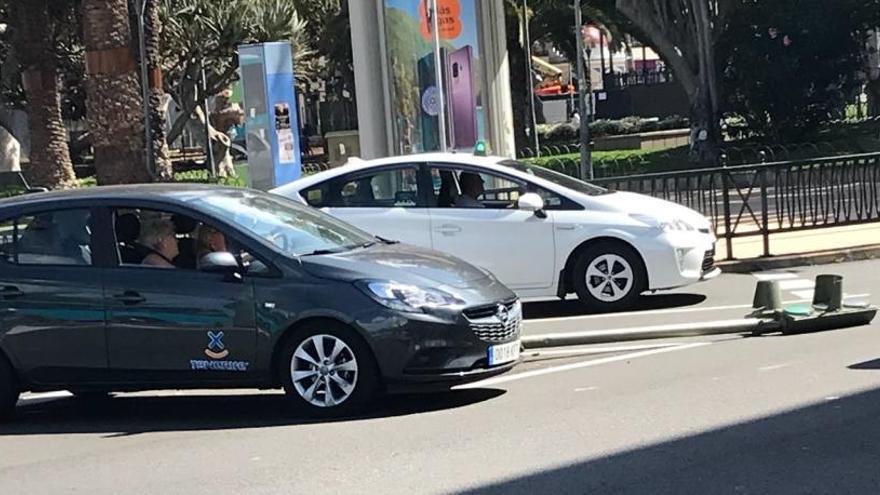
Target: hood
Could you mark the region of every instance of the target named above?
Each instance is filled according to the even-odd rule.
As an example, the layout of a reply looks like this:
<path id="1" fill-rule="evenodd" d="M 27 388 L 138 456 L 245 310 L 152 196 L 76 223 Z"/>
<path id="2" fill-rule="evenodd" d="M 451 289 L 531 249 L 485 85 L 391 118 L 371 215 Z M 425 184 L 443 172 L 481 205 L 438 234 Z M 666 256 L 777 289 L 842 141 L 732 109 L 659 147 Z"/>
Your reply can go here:
<path id="1" fill-rule="evenodd" d="M 461 289 L 465 289 L 494 280 L 489 274 L 459 259 L 446 254 L 403 244 L 385 245 L 381 244 L 337 254 L 302 257 L 302 263 L 304 268 L 314 276 L 349 281 L 372 279 L 388 280 L 430 287 L 441 285 Z"/>
<path id="2" fill-rule="evenodd" d="M 645 215 L 664 220 L 683 220 L 698 229 L 710 229 L 710 221 L 702 214 L 694 210 L 673 202 L 631 192 L 616 192 L 614 193 L 589 198 L 622 213 Z"/>

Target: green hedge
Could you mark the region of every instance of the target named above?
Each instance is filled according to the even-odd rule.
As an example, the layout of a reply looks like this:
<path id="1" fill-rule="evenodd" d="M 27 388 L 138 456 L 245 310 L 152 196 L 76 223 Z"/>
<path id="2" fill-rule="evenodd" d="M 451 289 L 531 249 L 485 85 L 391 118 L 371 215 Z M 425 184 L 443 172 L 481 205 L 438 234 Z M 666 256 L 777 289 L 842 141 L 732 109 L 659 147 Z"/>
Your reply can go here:
<path id="1" fill-rule="evenodd" d="M 663 119 L 645 119 L 637 117 L 629 117 L 618 120 L 597 120 L 589 124 L 592 138 L 635 134 L 667 130 L 684 129 L 688 128 L 689 124 L 687 119 L 679 116 L 674 116 Z M 553 125 L 543 125 L 538 128 L 539 139 L 542 146 L 549 145 L 572 144 L 577 143 L 579 139 L 579 127 L 566 123 Z"/>

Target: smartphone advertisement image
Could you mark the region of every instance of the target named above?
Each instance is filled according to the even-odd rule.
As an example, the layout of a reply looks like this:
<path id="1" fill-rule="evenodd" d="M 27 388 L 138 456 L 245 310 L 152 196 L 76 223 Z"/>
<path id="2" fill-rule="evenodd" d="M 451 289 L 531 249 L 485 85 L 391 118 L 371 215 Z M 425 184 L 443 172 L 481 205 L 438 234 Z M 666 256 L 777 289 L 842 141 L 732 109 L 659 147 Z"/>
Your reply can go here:
<path id="1" fill-rule="evenodd" d="M 440 112 L 445 108 L 446 134 L 445 141 L 449 149 L 472 150 L 477 142 L 484 139 L 482 80 L 479 71 L 480 46 L 477 31 L 476 0 L 437 0 L 437 23 L 439 27 L 441 76 L 443 84 L 438 84 L 431 18 L 427 0 L 384 0 L 386 48 L 388 54 L 392 113 L 395 117 L 394 134 L 395 152 L 403 154 L 441 150 Z"/>

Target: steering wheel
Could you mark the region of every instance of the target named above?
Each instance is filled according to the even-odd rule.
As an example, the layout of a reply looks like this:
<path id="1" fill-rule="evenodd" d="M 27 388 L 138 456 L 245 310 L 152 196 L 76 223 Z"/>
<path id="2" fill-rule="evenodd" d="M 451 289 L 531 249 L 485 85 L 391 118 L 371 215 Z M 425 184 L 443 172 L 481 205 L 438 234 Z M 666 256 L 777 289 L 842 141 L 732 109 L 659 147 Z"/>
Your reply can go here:
<path id="1" fill-rule="evenodd" d="M 271 243 L 280 248 L 284 251 L 289 251 L 289 241 L 288 237 L 284 234 L 284 230 L 281 226 L 268 233 L 266 237 Z"/>

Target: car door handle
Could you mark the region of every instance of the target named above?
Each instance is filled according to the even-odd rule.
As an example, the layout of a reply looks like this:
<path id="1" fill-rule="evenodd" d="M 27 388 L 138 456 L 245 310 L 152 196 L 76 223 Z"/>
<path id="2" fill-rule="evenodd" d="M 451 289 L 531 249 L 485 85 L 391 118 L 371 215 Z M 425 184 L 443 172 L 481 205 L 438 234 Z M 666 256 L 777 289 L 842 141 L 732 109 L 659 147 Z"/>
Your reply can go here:
<path id="1" fill-rule="evenodd" d="M 147 300 L 137 292 L 127 291 L 125 293 L 119 294 L 113 296 L 113 299 L 127 305 L 133 305 L 141 303 Z"/>
<path id="2" fill-rule="evenodd" d="M 5 286 L 0 291 L 0 296 L 4 299 L 11 299 L 20 297 L 25 294 L 21 290 L 14 286 Z"/>
<path id="3" fill-rule="evenodd" d="M 435 231 L 444 235 L 452 235 L 461 232 L 462 228 L 458 226 L 449 224 L 445 224 L 436 228 Z"/>

